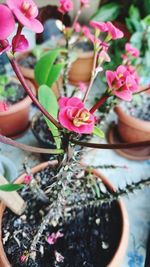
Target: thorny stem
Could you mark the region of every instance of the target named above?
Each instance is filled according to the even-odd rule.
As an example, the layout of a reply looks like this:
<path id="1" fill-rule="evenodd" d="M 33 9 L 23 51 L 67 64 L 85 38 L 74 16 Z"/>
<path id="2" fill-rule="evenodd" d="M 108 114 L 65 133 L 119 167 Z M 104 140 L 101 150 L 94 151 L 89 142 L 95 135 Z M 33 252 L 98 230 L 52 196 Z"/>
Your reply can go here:
<path id="1" fill-rule="evenodd" d="M 93 83 L 95 79 L 95 71 L 97 63 L 97 56 L 98 54 L 96 50 L 94 52 L 94 58 L 93 63 L 92 74 L 89 86 L 88 86 L 84 96 L 83 99 L 83 103 L 85 103 L 89 94 L 90 91 L 93 85 Z"/>
<path id="2" fill-rule="evenodd" d="M 9 54 L 11 53 L 7 53 L 7 55 L 9 59 L 11 65 L 16 75 L 24 89 L 28 95 L 32 100 L 33 102 L 46 117 L 59 129 L 63 128 L 62 127 L 58 122 L 58 121 L 53 118 L 43 107 L 39 102 L 32 91 L 31 91 L 26 82 L 23 75 L 22 74 L 18 65 L 16 61 L 12 55 Z"/>
<path id="3" fill-rule="evenodd" d="M 29 175 L 31 178 L 31 180 L 29 184 L 30 189 L 33 195 L 37 197 L 36 198 L 44 202 L 45 203 L 49 203 L 49 199 L 45 193 L 39 186 L 36 180 L 33 175 L 31 170 L 27 164 L 27 160 L 25 160 L 24 164 L 23 162 L 23 167 L 24 169 L 28 176 Z"/>
<path id="4" fill-rule="evenodd" d="M 50 154 L 63 154 L 64 152 L 64 150 L 60 149 L 61 150 L 57 149 L 47 149 L 35 147 L 27 145 L 20 143 L 17 142 L 11 139 L 0 134 L 0 142 L 6 144 L 23 150 L 29 152 L 35 153 Z"/>

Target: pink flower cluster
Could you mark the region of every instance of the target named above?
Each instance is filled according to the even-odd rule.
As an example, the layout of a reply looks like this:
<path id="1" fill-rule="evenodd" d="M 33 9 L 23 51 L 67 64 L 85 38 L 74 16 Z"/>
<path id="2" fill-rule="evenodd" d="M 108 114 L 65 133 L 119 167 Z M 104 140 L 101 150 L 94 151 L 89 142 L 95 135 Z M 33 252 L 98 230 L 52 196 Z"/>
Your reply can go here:
<path id="1" fill-rule="evenodd" d="M 8 6 L 12 11 L 22 26 L 25 26 L 31 30 L 37 33 L 41 33 L 43 31 L 43 27 L 40 21 L 35 18 L 38 16 L 38 9 L 36 4 L 31 0 L 7 0 L 7 4 Z"/>
<path id="2" fill-rule="evenodd" d="M 60 0 L 59 3 L 59 9 L 58 7 L 59 12 L 63 13 L 63 14 L 67 13 L 73 9 L 73 4 L 71 0 Z"/>
<path id="3" fill-rule="evenodd" d="M 111 89 L 112 94 L 116 95 L 118 97 L 123 100 L 127 101 L 131 101 L 132 97 L 132 94 L 138 90 L 138 85 L 135 74 L 133 73 L 131 73 L 128 68 L 122 65 L 121 65 L 115 70 L 117 71 L 106 71 L 106 76 L 107 82 L 109 86 L 109 89 Z"/>
<path id="4" fill-rule="evenodd" d="M 115 39 L 113 40 L 123 38 L 124 35 L 123 32 L 116 27 L 110 22 L 101 22 L 91 21 L 90 24 L 90 26 L 94 28 L 94 29 L 98 29 L 101 32 L 107 32 L 110 38 L 111 39 Z"/>
<path id="5" fill-rule="evenodd" d="M 29 29 L 37 33 L 41 33 L 43 31 L 43 27 L 40 21 L 36 18 L 38 15 L 38 9 L 35 3 L 31 0 L 6 0 L 8 6 L 1 4 L 0 5 L 1 20 L 0 27 L 0 54 L 7 51 L 11 49 L 11 45 L 8 43 L 7 38 L 14 32 L 15 26 L 15 17 L 16 17 L 21 27 L 25 26 Z M 28 42 L 24 35 L 23 34 L 22 36 L 20 31 L 16 36 L 14 36 L 12 43 L 12 49 L 13 53 L 26 50 L 28 47 Z"/>
<path id="6" fill-rule="evenodd" d="M 50 245 L 54 245 L 57 241 L 58 239 L 64 236 L 64 234 L 58 231 L 57 233 L 53 233 L 48 237 L 47 241 Z"/>
<path id="7" fill-rule="evenodd" d="M 130 55 L 135 58 L 138 58 L 140 54 L 140 52 L 137 48 L 133 47 L 130 43 L 126 43 L 125 47 L 126 53 Z"/>
<path id="8" fill-rule="evenodd" d="M 76 97 L 69 98 L 67 97 L 62 97 L 59 101 L 60 110 L 59 115 L 59 121 L 63 127 L 71 131 L 81 134 L 89 134 L 93 132 L 95 122 L 95 118 L 84 106 L 84 105 L 80 99 Z"/>

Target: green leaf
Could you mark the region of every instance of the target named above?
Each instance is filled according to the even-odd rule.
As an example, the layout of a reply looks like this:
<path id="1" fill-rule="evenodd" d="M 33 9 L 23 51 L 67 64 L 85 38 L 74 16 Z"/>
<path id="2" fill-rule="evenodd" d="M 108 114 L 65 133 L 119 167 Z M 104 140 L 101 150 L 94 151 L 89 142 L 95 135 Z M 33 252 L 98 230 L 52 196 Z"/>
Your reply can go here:
<path id="1" fill-rule="evenodd" d="M 55 82 L 57 81 L 58 77 L 59 77 L 62 70 L 65 64 L 63 63 L 59 63 L 55 65 L 53 65 L 53 66 L 50 73 L 47 83 L 49 84 L 49 88 L 50 86 L 51 88 L 54 83 Z"/>
<path id="2" fill-rule="evenodd" d="M 38 94 L 38 98 L 41 105 L 46 109 L 48 113 L 56 119 L 57 119 L 58 111 L 58 103 L 55 95 L 51 89 L 47 85 L 43 85 L 39 87 Z M 60 149 L 61 145 L 61 140 L 58 129 L 57 129 L 55 125 L 49 121 L 46 117 L 44 117 L 49 128 L 50 129 L 56 144 L 57 149 Z"/>
<path id="3" fill-rule="evenodd" d="M 93 134 L 101 138 L 104 138 L 105 136 L 104 132 L 99 128 L 95 126 L 94 129 Z"/>
<path id="4" fill-rule="evenodd" d="M 95 21 L 111 21 L 115 20 L 118 16 L 120 12 L 121 6 L 117 3 L 114 2 L 106 4 L 101 7 L 100 8 L 92 17 L 91 19 Z"/>
<path id="5" fill-rule="evenodd" d="M 0 185 L 0 191 L 5 191 L 7 192 L 16 191 L 21 189 L 25 186 L 22 184 L 7 184 L 5 185 Z"/>
<path id="6" fill-rule="evenodd" d="M 142 21 L 147 25 L 145 26 L 150 26 L 150 15 L 146 16 Z"/>
<path id="7" fill-rule="evenodd" d="M 63 67 L 63 65 L 61 64 L 54 64 L 59 55 L 61 50 L 60 49 L 56 49 L 48 52 L 43 55 L 37 63 L 35 67 L 35 78 L 37 82 L 39 85 L 46 84 L 46 85 L 51 87 L 52 85 L 57 79 Z M 55 66 L 56 66 L 58 65 L 57 71 L 56 72 Z M 55 74 L 57 76 L 52 76 Z"/>
<path id="8" fill-rule="evenodd" d="M 142 44 L 143 33 L 141 32 L 135 32 L 132 36 L 130 40 L 130 41 L 134 46 L 140 50 L 141 50 Z"/>
<path id="9" fill-rule="evenodd" d="M 130 18 L 137 20 L 140 20 L 141 18 L 140 13 L 138 7 L 137 7 L 133 5 L 131 5 L 129 9 L 129 14 Z"/>

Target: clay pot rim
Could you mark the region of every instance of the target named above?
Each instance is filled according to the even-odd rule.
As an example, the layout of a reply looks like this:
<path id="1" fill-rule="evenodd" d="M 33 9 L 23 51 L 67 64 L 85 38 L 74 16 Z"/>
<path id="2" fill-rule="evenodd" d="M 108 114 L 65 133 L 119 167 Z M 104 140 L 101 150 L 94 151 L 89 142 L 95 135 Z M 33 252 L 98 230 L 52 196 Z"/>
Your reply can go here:
<path id="1" fill-rule="evenodd" d="M 115 113 L 117 114 L 119 119 L 123 124 L 135 129 L 136 129 L 142 132 L 149 132 L 150 134 L 150 123 L 149 121 L 145 121 L 141 119 L 135 117 L 125 113 L 123 109 L 119 106 L 116 106 L 114 109 Z"/>
<path id="2" fill-rule="evenodd" d="M 1 112 L 0 111 L 0 115 L 1 117 L 11 115 L 11 114 L 19 111 L 23 109 L 27 106 L 29 106 L 32 102 L 31 98 L 27 95 L 26 97 L 17 103 L 16 103 L 12 105 L 10 105 L 9 109 L 7 111 Z M 36 94 L 36 90 L 33 84 L 30 80 L 26 78 L 26 80 L 30 87 L 33 93 Z M 16 81 L 14 82 L 20 83 L 17 79 L 17 78 L 12 76 L 10 79 Z"/>
<path id="3" fill-rule="evenodd" d="M 89 58 L 93 58 L 94 56 L 94 51 L 92 50 L 93 51 L 88 51 L 86 52 L 82 51 L 78 53 L 78 56 L 76 60 Z"/>
<path id="4" fill-rule="evenodd" d="M 119 265 L 117 264 L 121 264 L 123 258 L 127 247 L 128 242 L 129 230 L 129 224 L 128 215 L 125 206 L 124 202 L 122 200 L 118 200 L 118 206 L 120 209 L 122 220 L 122 231 L 120 241 L 112 259 L 108 265 L 106 266 L 109 267 L 115 267 Z M 10 263 L 9 262 L 5 253 L 1 238 L 2 238 L 2 227 L 0 227 L 0 255 L 1 255 L 0 259 L 0 263 L 4 264 L 1 266 L 3 267 L 11 267 Z M 32 172 L 35 173 L 46 168 L 48 166 L 54 166 L 58 163 L 55 159 L 54 161 L 50 161 L 42 163 L 32 168 Z M 94 174 L 99 178 L 101 178 L 106 185 L 107 186 L 108 186 L 110 190 L 115 190 L 113 186 L 105 176 L 100 172 L 96 170 L 93 170 L 93 174 Z M 5 205 L 1 203 L 0 206 L 0 225 L 2 225 L 2 220 L 3 214 L 5 210 Z M 21 183 L 24 177 L 25 173 L 24 173 L 16 179 L 15 183 Z M 82 162 L 81 165 L 83 165 Z"/>

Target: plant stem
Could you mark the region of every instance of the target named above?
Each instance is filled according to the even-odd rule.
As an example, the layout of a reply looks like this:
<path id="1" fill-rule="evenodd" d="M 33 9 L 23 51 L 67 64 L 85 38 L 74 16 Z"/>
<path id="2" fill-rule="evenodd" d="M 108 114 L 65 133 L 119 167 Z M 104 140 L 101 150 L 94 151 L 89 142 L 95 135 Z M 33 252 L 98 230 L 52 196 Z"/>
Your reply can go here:
<path id="1" fill-rule="evenodd" d="M 94 58 L 93 63 L 92 74 L 89 86 L 88 87 L 83 98 L 83 103 L 85 103 L 85 101 L 86 101 L 90 91 L 93 85 L 93 83 L 95 79 L 95 71 L 97 63 L 97 53 L 98 55 L 97 51 L 94 51 Z"/>
<path id="2" fill-rule="evenodd" d="M 138 95 L 139 94 L 147 91 L 150 90 L 150 84 L 148 85 L 143 89 L 135 93 L 132 94 L 134 95 Z"/>
<path id="3" fill-rule="evenodd" d="M 62 128 L 60 124 L 47 112 L 39 102 L 33 93 L 28 86 L 25 80 L 15 59 L 11 56 L 10 55 L 8 52 L 7 55 L 9 59 L 11 65 L 16 75 L 24 89 L 28 95 L 32 100 L 33 102 L 44 115 L 59 129 Z"/>
<path id="4" fill-rule="evenodd" d="M 96 103 L 95 104 L 90 110 L 90 113 L 94 113 L 97 109 L 103 105 L 109 97 L 108 95 L 105 95 Z"/>
<path id="5" fill-rule="evenodd" d="M 51 154 L 63 154 L 64 152 L 64 150 L 60 149 L 61 150 L 57 149 L 47 149 L 41 148 L 30 146 L 14 141 L 11 139 L 2 135 L 0 135 L 0 142 L 14 147 L 21 149 L 28 152 L 36 153 Z"/>
<path id="6" fill-rule="evenodd" d="M 72 138 L 69 140 L 74 144 L 79 145 L 85 147 L 100 149 L 127 149 L 139 147 L 150 146 L 150 140 L 148 141 L 139 142 L 131 143 L 127 143 L 111 144 L 103 144 L 91 143 L 83 142 L 76 140 Z"/>

